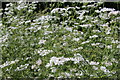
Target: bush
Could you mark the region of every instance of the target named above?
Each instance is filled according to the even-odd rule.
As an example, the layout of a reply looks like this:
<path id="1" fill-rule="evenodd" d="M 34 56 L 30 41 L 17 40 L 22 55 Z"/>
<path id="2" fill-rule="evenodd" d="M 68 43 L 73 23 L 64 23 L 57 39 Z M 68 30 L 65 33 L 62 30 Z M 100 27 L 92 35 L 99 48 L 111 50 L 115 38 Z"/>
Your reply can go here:
<path id="1" fill-rule="evenodd" d="M 115 9 L 109 8 L 101 7 L 99 6 L 104 3 L 96 3 L 79 3 L 83 6 L 76 6 L 78 3 L 71 7 L 59 8 L 55 8 L 51 9 L 48 13 L 38 16 L 35 10 L 36 8 L 36 2 L 28 3 L 20 2 L 18 3 L 11 3 L 7 4 L 5 10 L 1 23 L 1 27 L 0 31 L 1 31 L 0 39 L 2 58 L 2 63 L 0 66 L 3 72 L 3 77 L 12 77 L 16 78 L 23 77 L 35 77 L 46 78 L 50 77 L 61 78 L 102 78 L 104 77 L 117 78 L 118 65 L 119 59 L 119 52 L 118 52 L 120 47 L 118 38 L 119 36 L 118 30 L 120 29 L 119 27 L 120 11 L 115 11 Z"/>

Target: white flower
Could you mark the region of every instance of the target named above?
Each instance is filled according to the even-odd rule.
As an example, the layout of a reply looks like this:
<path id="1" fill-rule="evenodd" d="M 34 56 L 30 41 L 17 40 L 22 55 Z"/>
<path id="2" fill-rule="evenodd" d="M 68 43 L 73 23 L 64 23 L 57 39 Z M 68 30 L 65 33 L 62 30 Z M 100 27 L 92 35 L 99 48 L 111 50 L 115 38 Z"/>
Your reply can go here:
<path id="1" fill-rule="evenodd" d="M 79 38 L 73 38 L 74 41 L 79 41 L 81 39 Z"/>
<path id="2" fill-rule="evenodd" d="M 66 62 L 70 60 L 70 58 L 58 57 L 53 56 L 53 58 L 52 56 L 49 62 L 50 63 L 47 63 L 46 67 L 48 68 L 49 67 L 53 65 L 53 64 L 56 65 L 63 65 L 65 61 Z"/>
<path id="3" fill-rule="evenodd" d="M 28 10 L 28 12 L 32 12 L 34 10 Z"/>
<path id="4" fill-rule="evenodd" d="M 75 7 L 67 7 L 67 10 L 71 9 L 75 9 Z"/>
<path id="5" fill-rule="evenodd" d="M 90 22 L 96 23 L 100 21 L 98 20 L 94 20 Z"/>
<path id="6" fill-rule="evenodd" d="M 38 1 L 34 1 L 31 3 L 35 4 L 33 3 L 38 3 Z"/>
<path id="7" fill-rule="evenodd" d="M 118 40 L 112 40 L 111 44 L 112 43 L 120 43 Z"/>
<path id="8" fill-rule="evenodd" d="M 0 13 L 0 17 L 2 14 L 4 13 Z"/>
<path id="9" fill-rule="evenodd" d="M 92 65 L 98 65 L 100 63 L 98 62 L 91 61 L 89 64 Z"/>
<path id="10" fill-rule="evenodd" d="M 110 62 L 105 62 L 104 64 L 107 66 L 111 66 L 113 64 Z"/>
<path id="11" fill-rule="evenodd" d="M 80 25 L 80 26 L 85 28 L 92 27 L 92 25 L 90 24 L 82 24 L 84 25 Z"/>
<path id="12" fill-rule="evenodd" d="M 85 41 L 80 44 L 85 44 L 90 42 L 90 39 L 89 41 Z"/>
<path id="13" fill-rule="evenodd" d="M 65 76 L 70 77 L 72 75 L 69 73 L 65 72 L 64 74 Z"/>
<path id="14" fill-rule="evenodd" d="M 51 72 L 56 72 L 57 69 L 55 67 L 51 67 Z"/>
<path id="15" fill-rule="evenodd" d="M 101 43 L 91 43 L 92 46 L 96 46 L 100 44 Z"/>
<path id="16" fill-rule="evenodd" d="M 83 47 L 79 47 L 76 49 L 83 49 Z"/>
<path id="17" fill-rule="evenodd" d="M 112 45 L 107 45 L 109 46 L 105 46 L 107 47 L 105 48 L 112 49 Z"/>
<path id="18" fill-rule="evenodd" d="M 98 67 L 94 66 L 93 67 L 94 70 L 98 70 Z"/>
<path id="19" fill-rule="evenodd" d="M 97 35 L 93 35 L 93 36 L 88 37 L 90 38 L 95 38 L 99 36 Z"/>
<path id="20" fill-rule="evenodd" d="M 30 20 L 29 20 L 24 23 L 26 24 L 31 22 L 31 20 Z"/>
<path id="21" fill-rule="evenodd" d="M 39 52 L 40 56 L 44 56 L 54 51 L 52 50 L 44 50 L 40 49 L 39 51 L 38 49 L 38 54 Z"/>
<path id="22" fill-rule="evenodd" d="M 47 68 L 53 65 L 51 63 L 47 63 L 45 67 Z"/>
<path id="23" fill-rule="evenodd" d="M 72 28 L 70 27 L 65 27 L 66 30 L 72 32 Z"/>
<path id="24" fill-rule="evenodd" d="M 118 47 L 116 48 L 120 48 L 120 44 L 116 46 Z"/>
<path id="25" fill-rule="evenodd" d="M 59 11 L 58 10 L 61 8 L 56 8 L 52 10 L 51 13 L 55 13 Z"/>
<path id="26" fill-rule="evenodd" d="M 20 6 L 15 7 L 19 10 L 20 10 L 24 8 L 25 7 L 23 7 L 19 5 Z"/>
<path id="27" fill-rule="evenodd" d="M 104 28 L 108 27 L 108 24 L 102 24 L 101 26 Z"/>
<path id="28" fill-rule="evenodd" d="M 15 71 L 19 71 L 27 69 L 27 68 L 29 65 L 30 64 L 26 64 L 22 65 L 21 64 L 18 68 L 17 66 L 17 70 L 16 68 Z"/>
<path id="29" fill-rule="evenodd" d="M 106 73 L 110 73 L 110 71 L 105 68 L 107 67 L 101 66 L 100 69 Z"/>
<path id="30" fill-rule="evenodd" d="M 5 8 L 5 10 L 10 10 L 7 8 Z"/>
<path id="31" fill-rule="evenodd" d="M 84 58 L 82 56 L 82 54 L 81 56 L 78 52 L 77 54 L 74 54 L 74 58 L 70 58 L 71 61 L 74 61 L 74 64 L 81 62 L 79 61 L 84 61 Z"/>
<path id="32" fill-rule="evenodd" d="M 110 34 L 110 31 L 112 30 L 107 30 L 106 34 Z"/>
<path id="33" fill-rule="evenodd" d="M 87 7 L 95 7 L 94 3 L 93 5 L 87 5 Z"/>
<path id="34" fill-rule="evenodd" d="M 47 35 L 54 32 L 51 31 L 46 31 L 45 30 L 44 35 Z"/>
<path id="35" fill-rule="evenodd" d="M 81 20 L 83 19 L 83 16 L 78 16 L 77 18 Z"/>
<path id="36" fill-rule="evenodd" d="M 77 9 L 80 9 L 80 7 L 76 6 Z"/>
<path id="37" fill-rule="evenodd" d="M 108 8 L 102 8 L 100 11 L 104 12 L 109 11 L 114 11 L 116 9 Z"/>
<path id="38" fill-rule="evenodd" d="M 102 66 L 99 68 L 104 71 L 105 69 L 106 71 L 106 67 Z"/>
<path id="39" fill-rule="evenodd" d="M 81 73 L 75 73 L 76 76 L 82 76 L 83 75 L 82 71 Z"/>
<path id="40" fill-rule="evenodd" d="M 28 27 L 30 28 L 26 28 L 26 30 L 28 29 L 31 30 L 36 28 L 34 27 Z"/>
<path id="41" fill-rule="evenodd" d="M 10 4 L 6 4 L 7 8 Z"/>
<path id="42" fill-rule="evenodd" d="M 33 69 L 37 66 L 35 65 L 33 65 L 32 64 L 31 69 Z"/>
<path id="43" fill-rule="evenodd" d="M 65 46 L 69 43 L 63 43 L 63 46 Z"/>
<path id="44" fill-rule="evenodd" d="M 95 11 L 96 13 L 100 13 L 102 11 L 96 10 Z"/>
<path id="45" fill-rule="evenodd" d="M 116 17 L 116 15 L 120 14 L 120 11 L 112 11 L 107 15 L 110 16 L 115 15 Z"/>
<path id="46" fill-rule="evenodd" d="M 40 40 L 38 44 L 45 44 L 46 40 Z"/>
<path id="47" fill-rule="evenodd" d="M 41 65 L 42 64 L 42 60 L 40 59 L 39 58 L 36 62 L 37 65 Z"/>
<path id="48" fill-rule="evenodd" d="M 66 13 L 64 13 L 60 15 L 64 16 L 68 16 L 68 14 Z"/>
<path id="49" fill-rule="evenodd" d="M 0 38 L 0 43 L 3 42 L 5 42 L 8 38 L 8 34 L 3 36 Z"/>
<path id="50" fill-rule="evenodd" d="M 75 50 L 83 49 L 83 47 L 79 47 L 72 50 L 73 51 L 77 51 Z"/>

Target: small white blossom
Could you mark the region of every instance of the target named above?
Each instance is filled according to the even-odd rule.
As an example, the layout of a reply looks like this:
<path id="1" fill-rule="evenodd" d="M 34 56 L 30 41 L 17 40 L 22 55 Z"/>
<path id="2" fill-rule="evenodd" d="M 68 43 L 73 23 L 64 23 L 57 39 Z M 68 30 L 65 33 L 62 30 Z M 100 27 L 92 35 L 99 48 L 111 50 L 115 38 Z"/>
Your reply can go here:
<path id="1" fill-rule="evenodd" d="M 38 44 L 45 44 L 46 40 L 40 40 Z"/>
<path id="2" fill-rule="evenodd" d="M 36 68 L 36 65 L 32 65 L 31 68 L 32 69 Z"/>
<path id="3" fill-rule="evenodd" d="M 109 11 L 114 11 L 116 9 L 108 8 L 102 8 L 100 11 L 104 12 Z"/>
<path id="4" fill-rule="evenodd" d="M 32 22 L 29 20 L 24 23 L 26 24 Z"/>
<path id="5" fill-rule="evenodd" d="M 112 45 L 107 45 L 106 48 L 111 49 L 112 49 Z"/>
<path id="6" fill-rule="evenodd" d="M 70 27 L 65 27 L 66 30 L 72 32 L 72 28 Z"/>
<path id="7" fill-rule="evenodd" d="M 42 64 L 42 60 L 40 59 L 36 61 L 37 66 L 38 65 L 41 65 Z"/>
<path id="8" fill-rule="evenodd" d="M 38 51 L 39 55 L 44 56 L 48 54 L 53 52 L 53 50 L 45 50 L 39 49 Z"/>
<path id="9" fill-rule="evenodd" d="M 5 10 L 10 10 L 7 8 L 5 8 Z"/>
<path id="10" fill-rule="evenodd" d="M 89 64 L 92 65 L 98 65 L 100 63 L 98 62 L 91 61 Z"/>
<path id="11" fill-rule="evenodd" d="M 79 38 L 73 38 L 74 41 L 79 41 L 81 39 Z"/>
<path id="12" fill-rule="evenodd" d="M 85 44 L 91 42 L 89 41 L 85 41 L 80 44 Z"/>
<path id="13" fill-rule="evenodd" d="M 116 15 L 120 14 L 120 11 L 112 11 L 107 15 L 110 16 L 115 15 L 116 17 Z"/>
<path id="14" fill-rule="evenodd" d="M 110 73 L 110 71 L 105 68 L 107 67 L 101 66 L 100 69 L 106 73 Z"/>
<path id="15" fill-rule="evenodd" d="M 0 68 L 3 68 L 10 65 L 15 63 L 19 61 L 20 60 L 17 60 L 13 61 L 6 61 L 4 64 L 0 65 Z"/>
<path id="16" fill-rule="evenodd" d="M 92 46 L 96 46 L 100 44 L 101 43 L 91 43 Z"/>
<path id="17" fill-rule="evenodd" d="M 54 32 L 51 31 L 46 31 L 45 30 L 44 35 L 47 35 Z"/>
<path id="18" fill-rule="evenodd" d="M 91 30 L 95 33 L 98 32 L 98 33 L 102 32 L 99 30 Z"/>
<path id="19" fill-rule="evenodd" d="M 51 67 L 51 72 L 54 72 L 52 73 L 56 72 L 57 69 L 55 67 Z"/>
<path id="20" fill-rule="evenodd" d="M 94 70 L 98 70 L 98 67 L 94 66 L 93 67 Z"/>
<path id="21" fill-rule="evenodd" d="M 106 70 L 106 67 L 102 66 L 99 68 L 103 71 Z"/>
<path id="22" fill-rule="evenodd" d="M 82 71 L 81 73 L 75 73 L 76 76 L 82 76 L 83 75 Z"/>
<path id="23" fill-rule="evenodd" d="M 85 28 L 92 27 L 92 25 L 90 24 L 82 24 L 84 25 L 80 25 L 80 26 Z"/>
<path id="24" fill-rule="evenodd" d="M 116 46 L 118 47 L 116 48 L 120 48 L 120 44 Z"/>
<path id="25" fill-rule="evenodd" d="M 93 35 L 93 36 L 88 37 L 90 38 L 95 38 L 99 36 L 97 35 Z"/>
<path id="26" fill-rule="evenodd" d="M 112 43 L 120 43 L 118 40 L 112 40 L 111 44 Z"/>
<path id="27" fill-rule="evenodd" d="M 95 11 L 96 13 L 100 13 L 102 11 L 96 10 Z"/>
<path id="28" fill-rule="evenodd" d="M 111 66 L 113 64 L 110 62 L 105 62 L 104 64 L 107 66 Z"/>

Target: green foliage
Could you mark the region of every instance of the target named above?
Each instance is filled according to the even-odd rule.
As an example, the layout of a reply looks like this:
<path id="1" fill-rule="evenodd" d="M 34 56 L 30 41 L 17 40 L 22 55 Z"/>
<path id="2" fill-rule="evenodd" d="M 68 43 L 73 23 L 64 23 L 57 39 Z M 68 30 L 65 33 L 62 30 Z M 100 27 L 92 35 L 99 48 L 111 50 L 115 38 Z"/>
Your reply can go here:
<path id="1" fill-rule="evenodd" d="M 1 48 L 0 53 L 2 53 L 2 63 L 0 66 L 3 71 L 3 77 L 11 77 L 15 78 L 24 77 L 24 78 L 29 77 L 35 77 L 46 78 L 50 77 L 61 78 L 75 78 L 73 77 L 82 78 L 100 78 L 107 77 L 116 78 L 117 76 L 119 57 L 119 42 L 118 38 L 119 36 L 118 32 L 119 28 L 119 21 L 120 11 L 116 11 L 110 8 L 100 8 L 101 3 L 71 3 L 71 6 L 63 6 L 67 3 L 62 3 L 46 4 L 51 7 L 49 12 L 45 13 L 45 8 L 40 16 L 35 10 L 36 10 L 37 3 L 26 3 L 20 2 L 22 3 L 13 3 L 7 4 L 7 8 L 5 8 L 5 12 L 1 23 L 1 27 L 0 31 L 2 31 L 0 36 Z"/>

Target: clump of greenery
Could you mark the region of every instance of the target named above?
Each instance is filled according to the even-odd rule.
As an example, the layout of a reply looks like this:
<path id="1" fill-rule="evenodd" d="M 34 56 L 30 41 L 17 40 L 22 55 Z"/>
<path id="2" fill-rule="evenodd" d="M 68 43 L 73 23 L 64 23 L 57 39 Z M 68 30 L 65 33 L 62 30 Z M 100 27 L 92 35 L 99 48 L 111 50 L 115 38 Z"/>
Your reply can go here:
<path id="1" fill-rule="evenodd" d="M 119 25 L 120 11 L 115 11 L 115 9 L 109 8 L 100 7 L 101 3 L 82 3 L 82 6 L 77 6 L 75 5 L 71 7 L 70 6 L 63 8 L 55 8 L 51 9 L 48 13 L 40 16 L 36 15 L 35 9 L 36 9 L 36 2 L 30 3 L 18 2 L 20 3 L 9 3 L 5 9 L 4 15 L 1 22 L 1 27 L 0 31 L 1 31 L 0 39 L 2 58 L 2 63 L 0 66 L 3 72 L 3 77 L 11 77 L 15 78 L 26 77 L 35 77 L 46 78 L 50 77 L 61 78 L 101 78 L 105 77 L 116 78 L 117 76 L 119 57 L 119 52 L 118 52 L 120 47 L 118 37 L 119 37 L 118 30 L 120 29 Z"/>

